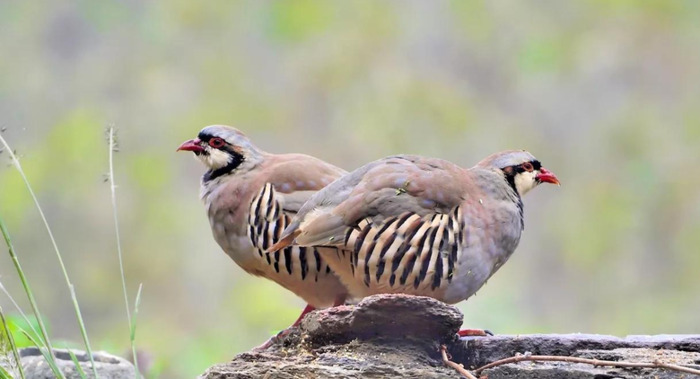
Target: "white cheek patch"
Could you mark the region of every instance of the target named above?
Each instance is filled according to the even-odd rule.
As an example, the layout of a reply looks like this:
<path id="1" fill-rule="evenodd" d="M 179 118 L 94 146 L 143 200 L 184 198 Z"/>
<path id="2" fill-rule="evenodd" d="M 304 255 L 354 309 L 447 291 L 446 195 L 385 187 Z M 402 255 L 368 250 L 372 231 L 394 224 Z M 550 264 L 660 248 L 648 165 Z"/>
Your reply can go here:
<path id="1" fill-rule="evenodd" d="M 514 179 L 516 189 L 521 196 L 525 195 L 529 191 L 535 187 L 538 184 L 536 180 L 536 176 L 538 173 L 538 171 L 534 171 L 528 172 L 527 171 L 516 175 Z"/>
<path id="2" fill-rule="evenodd" d="M 207 150 L 208 154 L 201 154 L 196 157 L 202 161 L 205 165 L 211 169 L 215 170 L 223 167 L 230 163 L 231 156 L 227 153 L 217 149 L 208 148 Z"/>
<path id="3" fill-rule="evenodd" d="M 231 156 L 227 153 L 218 149 L 210 149 L 208 157 L 209 166 L 213 169 L 218 169 L 227 165 L 230 163 Z"/>

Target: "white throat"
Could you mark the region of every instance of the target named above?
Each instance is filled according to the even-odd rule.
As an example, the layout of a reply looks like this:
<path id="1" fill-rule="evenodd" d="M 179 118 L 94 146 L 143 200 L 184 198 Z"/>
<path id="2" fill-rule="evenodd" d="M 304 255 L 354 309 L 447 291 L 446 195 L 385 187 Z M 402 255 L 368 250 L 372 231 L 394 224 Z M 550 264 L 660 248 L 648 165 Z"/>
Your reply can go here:
<path id="1" fill-rule="evenodd" d="M 216 170 L 225 166 L 229 164 L 231 160 L 231 156 L 227 153 L 218 149 L 215 149 L 207 147 L 206 153 L 204 154 L 195 155 L 196 158 L 203 162 L 206 166 L 212 170 Z"/>
<path id="2" fill-rule="evenodd" d="M 540 172 L 538 171 L 526 171 L 516 175 L 514 179 L 515 186 L 517 191 L 520 196 L 524 195 L 532 189 L 537 186 L 538 183 L 536 179 L 536 175 Z"/>

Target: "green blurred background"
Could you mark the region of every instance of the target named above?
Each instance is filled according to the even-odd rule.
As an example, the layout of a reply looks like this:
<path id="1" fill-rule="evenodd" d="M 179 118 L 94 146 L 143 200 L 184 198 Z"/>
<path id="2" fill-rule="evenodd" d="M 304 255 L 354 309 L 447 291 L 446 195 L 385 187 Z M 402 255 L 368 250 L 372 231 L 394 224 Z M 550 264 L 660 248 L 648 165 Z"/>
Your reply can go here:
<path id="1" fill-rule="evenodd" d="M 175 148 L 206 125 L 218 123 L 238 126 L 267 152 L 306 152 L 349 170 L 395 152 L 441 157 L 468 167 L 495 150 L 527 148 L 561 178 L 562 187 L 543 186 L 525 198 L 526 230 L 514 258 L 473 298 L 459 305 L 469 327 L 487 328 L 499 333 L 608 333 L 613 334 L 700 333 L 700 2 L 692 1 L 235 1 L 82 1 L 69 2 L 9 1 L 0 2 L 0 126 L 8 128 L 2 135 L 15 147 L 51 223 L 74 282 L 93 345 L 124 356 L 128 348 L 128 328 L 123 307 L 108 184 L 102 182 L 108 167 L 105 127 L 117 127 L 120 147 L 115 169 L 128 288 L 132 302 L 139 283 L 144 285 L 136 344 L 152 358 L 154 377 L 189 378 L 258 344 L 295 320 L 304 303 L 271 282 L 245 275 L 214 243 L 197 191 L 203 167 L 188 154 L 175 154 Z M 80 342 L 69 296 L 36 209 L 6 153 L 0 156 L 0 210 L 55 338 Z M 0 280 L 29 311 L 5 248 L 0 247 Z M 13 308 L 3 294 L 0 305 L 7 311 Z"/>

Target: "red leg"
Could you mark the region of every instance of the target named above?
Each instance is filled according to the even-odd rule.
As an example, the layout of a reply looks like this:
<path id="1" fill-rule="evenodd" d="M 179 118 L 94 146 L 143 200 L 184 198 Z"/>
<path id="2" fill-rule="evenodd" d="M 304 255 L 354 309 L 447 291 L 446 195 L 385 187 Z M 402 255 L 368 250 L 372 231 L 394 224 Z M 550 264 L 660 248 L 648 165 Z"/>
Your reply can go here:
<path id="1" fill-rule="evenodd" d="M 457 333 L 460 337 L 475 336 L 493 336 L 492 332 L 488 330 L 476 329 L 462 329 L 457 332 Z"/>
<path id="2" fill-rule="evenodd" d="M 305 315 L 317 309 L 313 305 L 307 304 L 295 322 L 289 327 L 281 331 L 276 335 L 267 340 L 266 342 L 252 350 L 257 351 L 261 351 L 265 350 L 273 344 L 276 340 L 289 334 L 291 328 L 299 326 Z M 337 306 L 345 304 L 346 295 L 339 295 L 335 300 L 333 306 Z"/>
<path id="3" fill-rule="evenodd" d="M 299 326 L 305 315 L 317 309 L 317 308 L 309 304 L 307 304 L 297 319 L 290 327 L 294 327 Z M 334 301 L 333 307 L 346 304 L 345 303 L 345 301 L 347 296 L 345 295 L 339 295 Z"/>
<path id="4" fill-rule="evenodd" d="M 290 329 L 293 327 L 297 327 L 301 322 L 305 315 L 312 311 L 317 310 L 313 305 L 307 304 L 295 322 L 289 327 L 284 329 L 274 336 L 270 337 L 266 342 L 259 346 L 253 349 L 253 351 L 263 351 L 270 347 L 272 344 L 280 338 L 285 336 L 290 333 Z"/>
<path id="5" fill-rule="evenodd" d="M 346 304 L 345 303 L 345 301 L 347 297 L 347 295 L 343 294 L 345 295 L 341 295 L 337 296 L 334 302 L 333 307 Z"/>
<path id="6" fill-rule="evenodd" d="M 313 306 L 309 304 L 307 304 L 305 308 L 303 310 L 298 318 L 291 326 L 292 327 L 298 326 L 301 322 L 304 316 L 310 312 L 315 310 L 317 309 Z"/>

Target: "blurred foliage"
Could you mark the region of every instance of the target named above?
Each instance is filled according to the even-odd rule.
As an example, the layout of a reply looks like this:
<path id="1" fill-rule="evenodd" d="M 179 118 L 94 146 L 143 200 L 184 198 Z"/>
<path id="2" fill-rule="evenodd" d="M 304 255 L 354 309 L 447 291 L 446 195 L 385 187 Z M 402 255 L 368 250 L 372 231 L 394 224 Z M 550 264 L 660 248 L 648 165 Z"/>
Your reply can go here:
<path id="1" fill-rule="evenodd" d="M 28 333 L 35 341 L 40 341 L 41 339 L 38 334 L 33 331 L 35 330 L 39 331 L 39 324 L 33 316 L 28 316 L 28 322 L 19 315 L 8 315 L 6 319 L 7 326 L 14 339 L 15 343 L 18 348 L 34 346 L 30 339 L 24 334 L 24 332 Z M 47 325 L 47 331 L 51 332 Z"/>
<path id="2" fill-rule="evenodd" d="M 202 166 L 174 149 L 205 125 L 219 123 L 237 125 L 267 152 L 306 152 L 350 170 L 370 160 L 400 152 L 442 157 L 467 166 L 498 149 L 527 148 L 562 179 L 562 188 L 542 187 L 525 198 L 526 230 L 517 253 L 477 296 L 461 304 L 468 325 L 505 333 L 557 332 L 626 333 L 700 333 L 698 270 L 700 266 L 700 179 L 695 173 L 700 154 L 700 2 L 690 0 L 628 1 L 351 1 L 219 1 L 205 4 L 181 0 L 166 2 L 128 1 L 0 2 L 0 126 L 18 152 L 65 255 L 94 347 L 127 356 L 129 331 L 122 304 L 108 185 L 103 182 L 107 167 L 106 125 L 116 125 L 120 146 L 115 169 L 128 287 L 132 300 L 139 283 L 145 284 L 136 344 L 150 359 L 150 377 L 188 378 L 261 342 L 293 321 L 304 304 L 278 286 L 243 273 L 215 246 L 197 193 Z M 47 237 L 18 174 L 0 153 L 0 212 L 10 228 L 15 246 L 56 339 L 81 340 Z M 22 292 L 7 255 L 0 248 L 0 277 L 19 300 Z M 0 298 L 3 309 L 10 311 L 8 299 Z"/>

